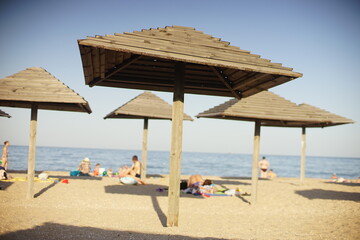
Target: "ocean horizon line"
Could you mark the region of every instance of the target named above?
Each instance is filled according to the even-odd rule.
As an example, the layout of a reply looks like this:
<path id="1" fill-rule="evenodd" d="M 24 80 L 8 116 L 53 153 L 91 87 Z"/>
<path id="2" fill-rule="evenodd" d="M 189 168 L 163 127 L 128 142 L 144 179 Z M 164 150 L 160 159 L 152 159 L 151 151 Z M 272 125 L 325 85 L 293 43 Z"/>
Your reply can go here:
<path id="1" fill-rule="evenodd" d="M 35 147 L 44 148 L 60 148 L 79 149 L 83 149 L 100 150 L 121 151 L 135 151 L 140 152 L 143 150 L 139 149 L 125 149 L 121 148 L 91 147 L 87 147 L 65 146 L 51 146 L 40 145 Z M 252 153 L 248 153 L 228 152 L 218 152 L 192 151 L 182 151 L 182 153 L 195 153 L 206 154 L 204 153 L 211 154 L 222 154 L 237 155 L 241 155 L 252 156 Z M 306 157 L 317 158 L 338 158 L 355 159 L 359 159 L 360 161 L 360 156 L 357 157 L 353 156 L 336 156 L 314 155 L 306 155 Z M 286 157 L 284 156 L 295 157 L 301 157 L 301 155 L 299 154 L 279 154 L 263 153 L 265 154 L 260 154 L 260 156 L 281 156 Z M 149 150 L 148 148 L 148 152 L 166 152 L 170 154 L 170 150 Z M 11 146 L 27 147 L 30 145 L 13 145 Z"/>

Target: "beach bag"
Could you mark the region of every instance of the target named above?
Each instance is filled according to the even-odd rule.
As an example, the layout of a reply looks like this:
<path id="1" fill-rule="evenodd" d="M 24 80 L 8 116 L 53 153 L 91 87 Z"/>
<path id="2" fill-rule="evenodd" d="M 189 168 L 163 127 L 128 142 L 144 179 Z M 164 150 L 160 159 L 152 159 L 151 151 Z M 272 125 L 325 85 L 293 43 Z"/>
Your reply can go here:
<path id="1" fill-rule="evenodd" d="M 42 180 L 47 180 L 48 178 L 48 174 L 43 172 L 44 173 L 40 173 L 38 176 L 39 179 Z"/>
<path id="2" fill-rule="evenodd" d="M 181 180 L 180 185 L 180 190 L 184 190 L 188 188 L 188 185 L 187 180 Z"/>
<path id="3" fill-rule="evenodd" d="M 105 168 L 99 168 L 99 175 L 97 176 L 104 176 Z"/>
<path id="4" fill-rule="evenodd" d="M 0 180 L 7 180 L 8 179 L 7 174 L 7 172 L 5 170 L 1 169 L 0 172 Z"/>

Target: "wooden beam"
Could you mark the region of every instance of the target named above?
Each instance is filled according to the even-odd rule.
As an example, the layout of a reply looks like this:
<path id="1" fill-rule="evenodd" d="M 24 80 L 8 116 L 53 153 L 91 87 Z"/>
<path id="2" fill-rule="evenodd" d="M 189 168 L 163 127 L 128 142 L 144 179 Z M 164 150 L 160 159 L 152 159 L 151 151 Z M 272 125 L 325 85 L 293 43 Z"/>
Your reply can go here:
<path id="1" fill-rule="evenodd" d="M 301 163 L 300 178 L 300 182 L 303 183 L 304 183 L 305 176 L 306 158 L 306 128 L 304 127 L 302 127 L 302 132 L 301 149 Z"/>
<path id="2" fill-rule="evenodd" d="M 177 62 L 175 68 L 175 82 L 173 99 L 172 116 L 172 138 L 171 142 L 170 165 L 169 187 L 168 194 L 168 205 L 167 226 L 169 227 L 178 226 L 179 212 L 180 184 L 181 162 L 182 148 L 182 144 L 184 105 L 184 87 L 185 63 Z"/>
<path id="3" fill-rule="evenodd" d="M 95 78 L 94 80 L 90 81 L 88 85 L 91 87 L 92 87 L 105 80 L 109 78 L 120 71 L 124 69 L 130 65 L 134 62 L 142 57 L 142 55 L 133 55 L 132 57 L 124 61 L 120 64 L 116 65 L 113 69 L 110 70 L 106 73 L 104 78 Z"/>
<path id="4" fill-rule="evenodd" d="M 148 139 L 148 118 L 144 118 L 143 136 L 142 147 L 142 155 L 141 172 L 141 179 L 144 181 L 146 179 L 147 163 L 147 157 Z"/>
<path id="5" fill-rule="evenodd" d="M 242 91 L 242 93 L 243 97 L 247 97 L 255 94 L 264 90 L 267 90 L 275 86 L 277 86 L 281 84 L 291 80 L 291 79 L 286 76 L 279 76 L 277 77 L 276 77 L 271 80 L 265 82 L 261 82 L 254 86 L 249 87 L 247 90 Z"/>
<path id="6" fill-rule="evenodd" d="M 248 85 L 248 84 L 252 84 L 255 83 L 263 78 L 270 75 L 262 73 L 258 73 L 253 76 L 254 77 L 248 78 L 246 76 L 238 80 L 236 80 L 234 81 L 236 82 L 238 81 L 238 83 L 234 84 L 233 89 L 238 90 L 239 90 Z"/>
<path id="7" fill-rule="evenodd" d="M 34 185 L 35 165 L 35 161 L 36 143 L 37 123 L 37 118 L 38 108 L 37 104 L 32 104 L 31 111 L 30 132 L 29 150 L 28 157 L 28 171 L 27 178 L 28 184 L 27 195 L 27 199 L 32 199 L 34 196 Z"/>
<path id="8" fill-rule="evenodd" d="M 257 193 L 258 173 L 258 165 L 260 149 L 260 134 L 261 124 L 261 120 L 256 120 L 255 123 L 254 145 L 253 152 L 252 171 L 252 176 L 251 199 L 251 204 L 256 204 L 257 200 Z"/>
<path id="9" fill-rule="evenodd" d="M 220 81 L 224 83 L 224 84 L 231 92 L 234 96 L 235 98 L 240 99 L 242 98 L 241 93 L 238 91 L 233 89 L 229 80 L 224 76 L 223 75 L 219 70 L 219 69 L 212 66 L 209 66 L 212 70 L 217 76 L 220 80 Z"/>

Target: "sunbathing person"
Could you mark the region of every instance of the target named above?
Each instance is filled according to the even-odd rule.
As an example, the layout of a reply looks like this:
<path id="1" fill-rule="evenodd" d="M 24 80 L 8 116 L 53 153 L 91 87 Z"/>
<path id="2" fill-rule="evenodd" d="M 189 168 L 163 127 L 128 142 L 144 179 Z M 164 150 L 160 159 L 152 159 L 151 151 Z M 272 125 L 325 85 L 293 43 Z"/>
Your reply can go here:
<path id="1" fill-rule="evenodd" d="M 203 179 L 201 175 L 192 175 L 189 177 L 188 184 L 188 188 L 194 189 L 192 191 L 198 192 L 202 194 L 210 193 L 214 193 L 217 192 L 217 187 L 213 184 L 212 180 L 207 179 L 205 180 Z"/>
<path id="2" fill-rule="evenodd" d="M 200 185 L 204 185 L 203 184 L 205 180 L 204 180 L 201 175 L 191 175 L 189 178 L 188 182 L 188 186 L 189 188 L 192 187 Z"/>

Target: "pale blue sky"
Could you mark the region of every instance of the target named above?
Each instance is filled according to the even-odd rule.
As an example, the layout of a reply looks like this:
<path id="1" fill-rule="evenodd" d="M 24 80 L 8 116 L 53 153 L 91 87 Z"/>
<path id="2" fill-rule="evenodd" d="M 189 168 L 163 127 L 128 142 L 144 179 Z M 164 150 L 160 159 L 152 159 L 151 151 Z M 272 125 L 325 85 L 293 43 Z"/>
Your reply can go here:
<path id="1" fill-rule="evenodd" d="M 219 38 L 241 48 L 303 73 L 303 77 L 270 90 L 298 104 L 304 102 L 360 122 L 360 81 L 359 77 L 360 59 L 360 5 L 358 1 L 171 1 L 70 1 L 33 1 L 1 0 L 0 5 L 0 78 L 13 74 L 28 67 L 37 66 L 45 69 L 89 101 L 93 114 L 62 112 L 39 110 L 37 146 L 62 146 L 123 149 L 141 149 L 143 121 L 139 120 L 102 120 L 105 115 L 142 92 L 137 90 L 119 89 L 99 87 L 90 88 L 84 84 L 84 79 L 77 40 L 89 36 L 128 32 L 144 29 L 177 25 L 192 27 Z M 197 119 L 193 122 L 184 122 L 183 151 L 252 153 L 254 124 L 240 121 L 225 121 L 209 119 Z M 342 126 L 307 130 L 307 155 L 360 157 L 360 125 L 356 123 Z M 301 129 L 271 128 L 262 128 L 261 137 L 261 154 L 300 155 Z M 29 128 L 30 110 L 10 108 L 0 106 L 2 110 L 12 115 L 12 119 L 0 118 L 0 141 L 8 140 L 17 145 L 27 145 L 29 140 Z M 149 150 L 170 150 L 171 121 L 149 121 Z M 185 112 L 193 116 L 209 108 L 227 101 L 230 98 L 190 95 L 185 95 Z M 153 92 L 171 104 L 172 93 Z"/>

